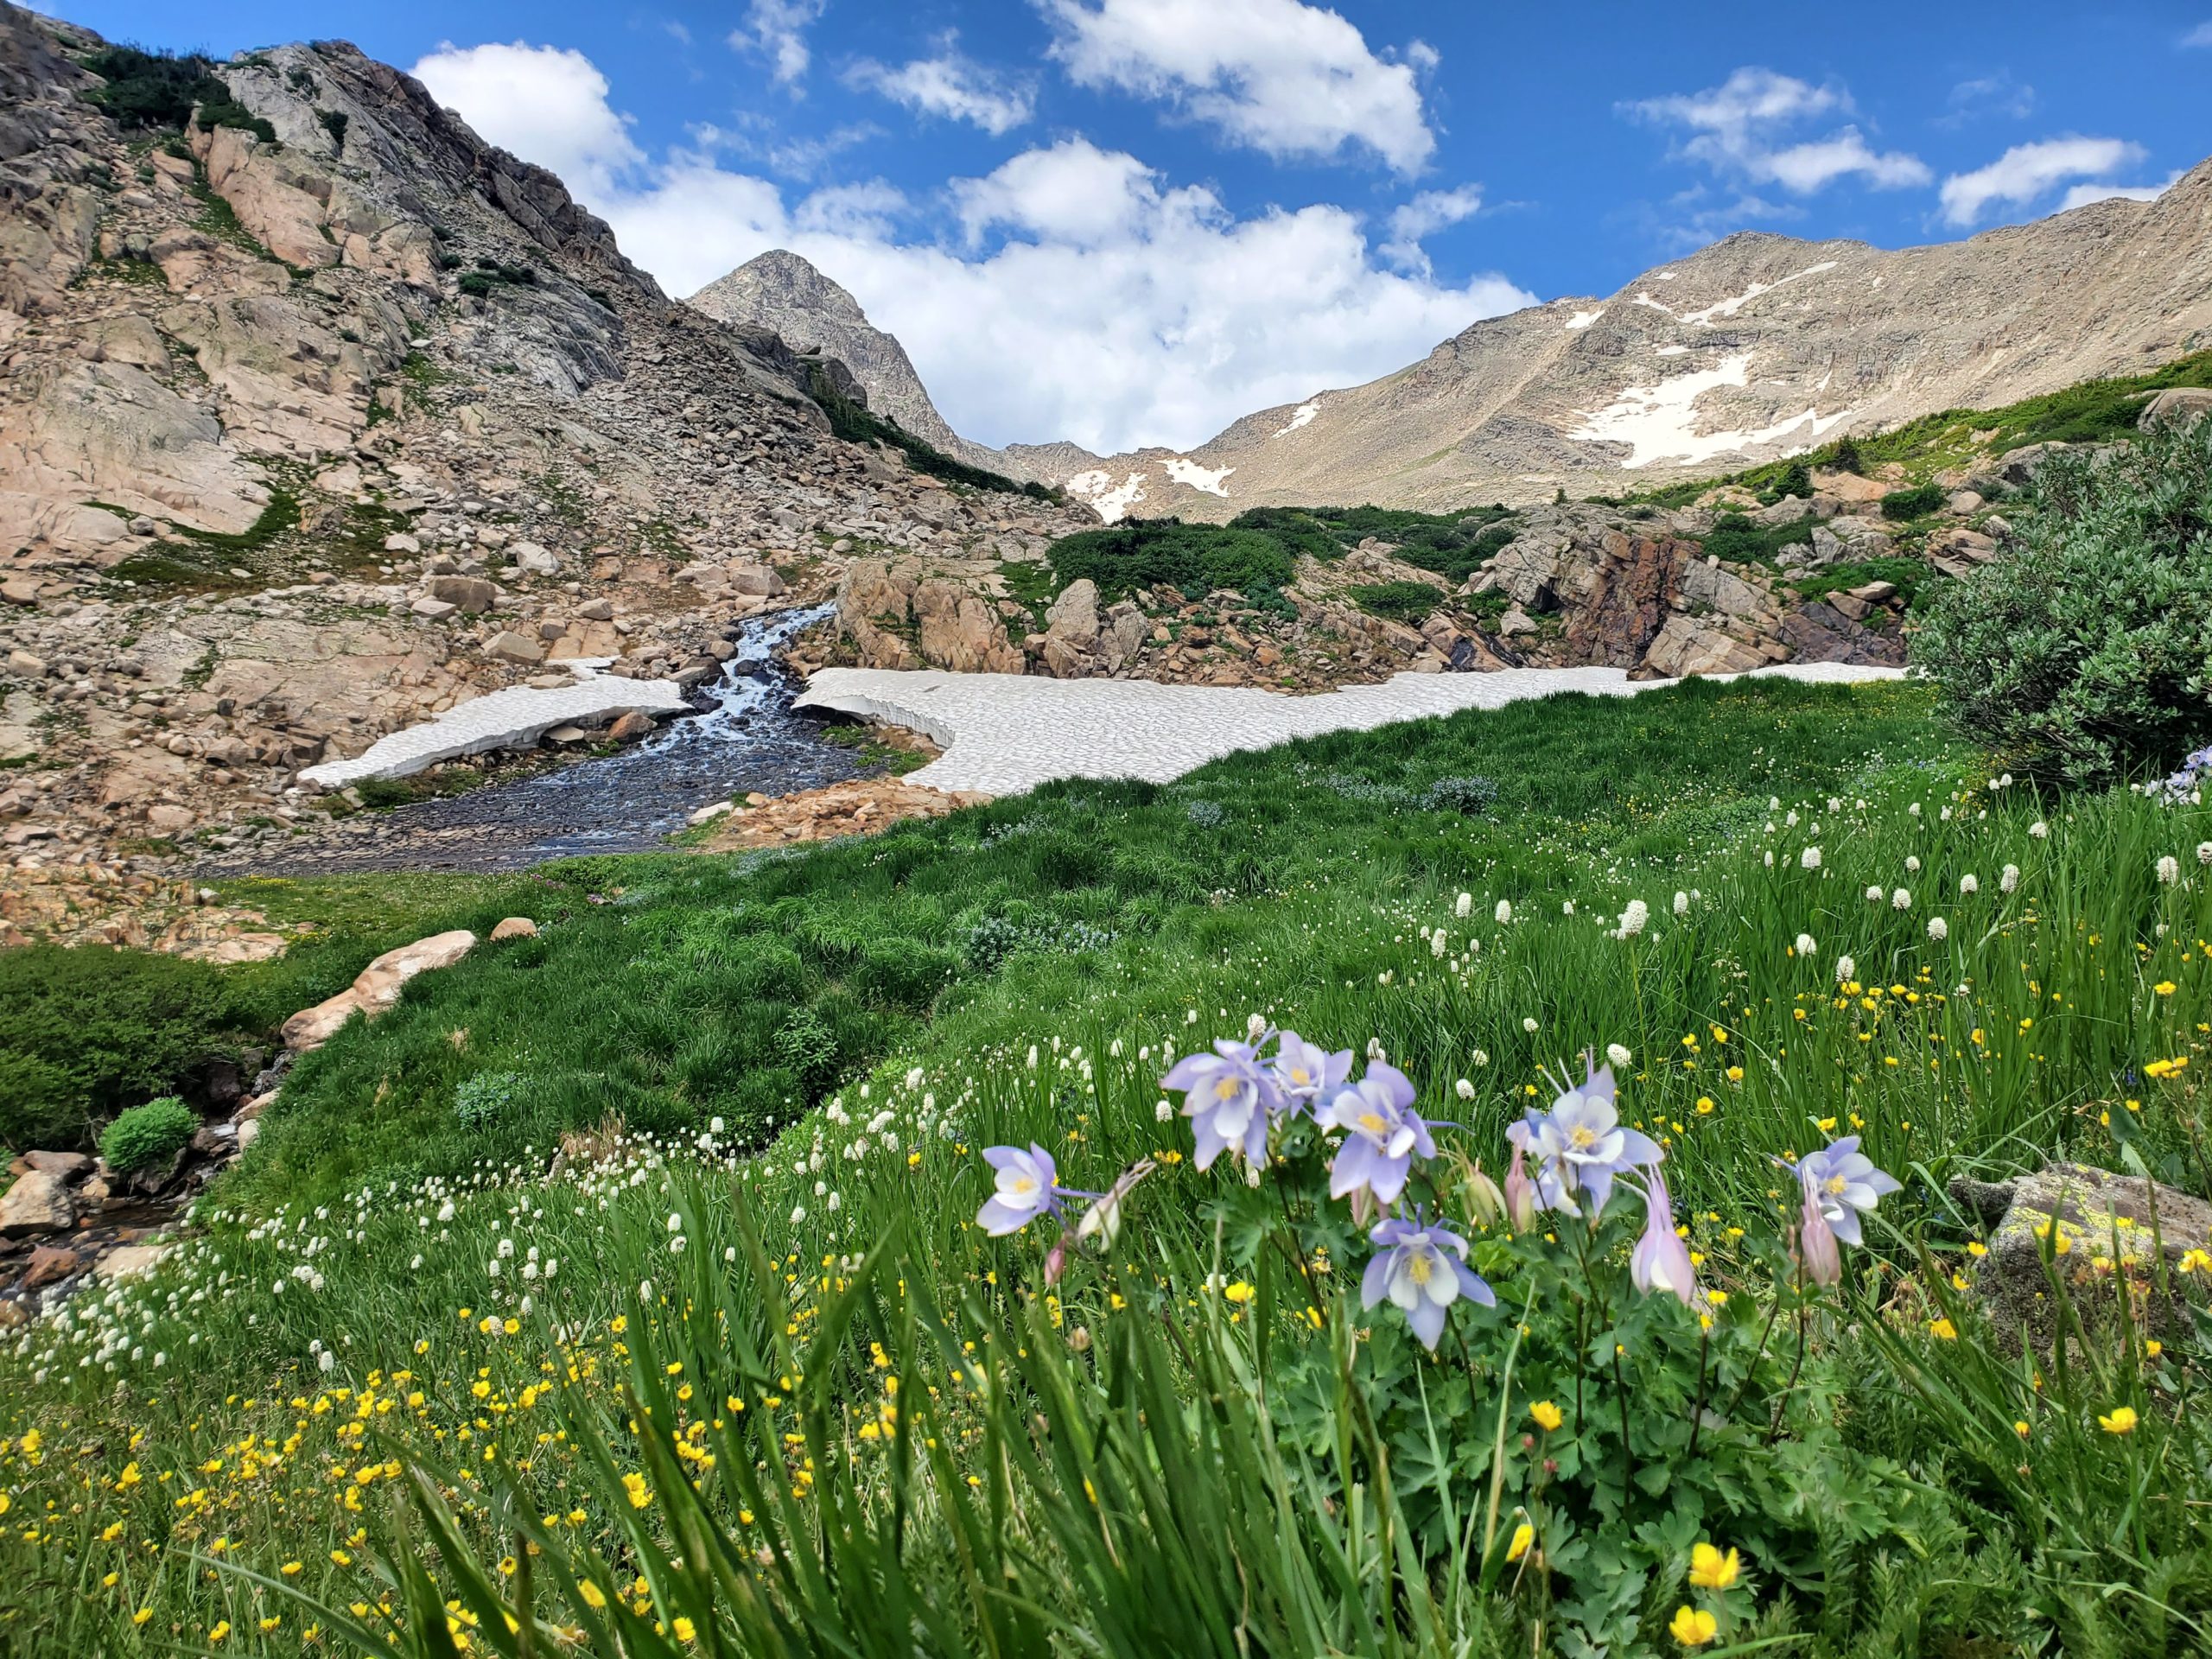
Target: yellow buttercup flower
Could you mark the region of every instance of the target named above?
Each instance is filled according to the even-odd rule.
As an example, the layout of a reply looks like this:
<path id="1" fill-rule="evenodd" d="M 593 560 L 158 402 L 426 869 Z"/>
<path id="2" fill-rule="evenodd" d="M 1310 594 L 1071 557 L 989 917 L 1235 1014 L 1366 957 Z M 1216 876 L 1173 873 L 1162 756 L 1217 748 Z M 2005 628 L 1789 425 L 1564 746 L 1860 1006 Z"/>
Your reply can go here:
<path id="1" fill-rule="evenodd" d="M 1717 1636 L 1717 1621 L 1712 1613 L 1685 1605 L 1679 1607 L 1669 1625 L 1669 1631 L 1682 1646 L 1694 1648 L 1711 1643 Z"/>
<path id="2" fill-rule="evenodd" d="M 1518 1561 L 1527 1554 L 1534 1540 L 1534 1529 L 1530 1524 L 1524 1522 L 1517 1526 L 1510 1541 L 1507 1556 L 1508 1561 Z"/>
<path id="3" fill-rule="evenodd" d="M 1741 1563 L 1738 1551 L 1732 1546 L 1725 1554 L 1711 1542 L 1701 1541 L 1694 1546 L 1689 1580 L 1694 1586 L 1705 1589 L 1724 1590 L 1734 1585 L 1739 1576 Z"/>
<path id="4" fill-rule="evenodd" d="M 2123 1435 L 2133 1433 L 2139 1424 L 2139 1415 L 2133 1408 L 2123 1405 L 2115 1408 L 2109 1414 L 2101 1414 L 2098 1419 L 2100 1427 L 2108 1434 Z"/>
<path id="5" fill-rule="evenodd" d="M 1530 1416 L 1547 1433 L 1557 1430 L 1563 1423 L 1563 1412 L 1553 1402 L 1547 1400 L 1536 1402 L 1530 1407 Z"/>

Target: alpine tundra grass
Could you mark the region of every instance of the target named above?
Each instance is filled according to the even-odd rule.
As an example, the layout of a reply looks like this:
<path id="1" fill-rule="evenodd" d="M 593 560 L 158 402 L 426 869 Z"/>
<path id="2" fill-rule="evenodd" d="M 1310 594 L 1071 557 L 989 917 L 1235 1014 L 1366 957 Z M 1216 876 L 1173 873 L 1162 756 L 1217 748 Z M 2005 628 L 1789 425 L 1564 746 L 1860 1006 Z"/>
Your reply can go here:
<path id="1" fill-rule="evenodd" d="M 610 860 L 552 868 L 501 897 L 537 916 L 542 936 L 415 982 L 399 1008 L 303 1061 L 256 1147 L 153 1276 L 82 1295 L 7 1344 L 0 1630 L 22 1652 L 772 1653 L 2175 1653 L 2212 1646 L 2212 1489 L 2200 1402 L 2207 1238 L 2165 1251 L 2051 1228 L 2044 1268 L 2073 1338 L 2045 1351 L 1980 1311 L 1980 1227 L 1946 1186 L 2067 1158 L 2212 1190 L 2202 1125 L 2212 814 L 2124 790 L 2044 798 L 1936 732 L 1923 690 L 1739 685 L 1534 705 L 1233 757 L 1170 787 L 1084 784 L 787 857 Z M 1279 1027 L 1373 1077 L 1399 1071 L 1433 1141 L 1403 1191 L 1431 1241 L 1392 1233 L 1392 1274 L 1457 1242 L 1486 1288 L 1417 1323 L 1363 1294 L 1371 1222 L 1327 1190 L 1318 1122 L 1208 1166 L 1165 1077 L 1179 1058 Z M 1620 1122 L 1659 1152 L 1668 1201 L 1622 1195 L 1587 1213 L 1516 1211 L 1506 1129 L 1584 1078 L 1584 1052 L 1614 1072 Z M 1847 1136 L 1896 1179 L 1828 1271 L 1802 1232 L 1800 1162 Z M 977 1224 L 995 1184 L 987 1147 L 1047 1154 L 1059 1215 L 1000 1238 Z M 360 887 L 298 889 L 292 902 L 353 914 Z"/>

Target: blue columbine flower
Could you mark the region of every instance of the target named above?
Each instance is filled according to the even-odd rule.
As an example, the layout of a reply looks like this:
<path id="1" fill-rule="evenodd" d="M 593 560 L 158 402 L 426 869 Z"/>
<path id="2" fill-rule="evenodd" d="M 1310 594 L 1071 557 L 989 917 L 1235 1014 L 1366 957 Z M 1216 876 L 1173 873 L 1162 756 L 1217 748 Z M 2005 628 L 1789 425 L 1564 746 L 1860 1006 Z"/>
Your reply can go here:
<path id="1" fill-rule="evenodd" d="M 1205 1170 L 1224 1148 L 1233 1149 L 1255 1167 L 1264 1158 L 1270 1118 L 1282 1109 L 1282 1098 L 1274 1078 L 1261 1068 L 1254 1047 L 1245 1043 L 1217 1039 L 1215 1054 L 1196 1054 L 1179 1060 L 1161 1081 L 1163 1089 L 1185 1092 L 1183 1113 L 1192 1120 L 1195 1142 L 1194 1163 L 1199 1170 Z"/>
<path id="2" fill-rule="evenodd" d="M 1854 1135 L 1834 1141 L 1826 1148 L 1805 1156 L 1796 1170 L 1808 1198 L 1816 1201 L 1824 1219 L 1838 1239 L 1854 1247 L 1862 1243 L 1860 1214 L 1875 1211 L 1880 1196 L 1902 1191 L 1902 1183 L 1873 1165 L 1859 1149 L 1861 1138 Z"/>
<path id="3" fill-rule="evenodd" d="M 1572 1210 L 1581 1194 L 1588 1194 L 1592 1217 L 1603 1213 L 1614 1179 L 1631 1167 L 1654 1167 L 1664 1158 L 1662 1149 L 1649 1136 L 1620 1125 L 1611 1066 L 1592 1071 L 1586 1057 L 1586 1083 L 1579 1088 L 1560 1092 L 1549 1113 L 1527 1112 L 1522 1122 L 1508 1127 L 1508 1138 L 1538 1160 L 1537 1194 L 1548 1209 Z"/>
<path id="4" fill-rule="evenodd" d="M 1280 1033 L 1271 1072 L 1287 1113 L 1314 1112 L 1322 1098 L 1344 1085 L 1354 1056 L 1349 1048 L 1331 1053 L 1301 1038 L 1295 1032 L 1286 1030 Z"/>
<path id="5" fill-rule="evenodd" d="M 1414 1218 L 1391 1217 L 1375 1227 L 1370 1237 L 1383 1252 L 1370 1260 L 1363 1279 L 1363 1306 L 1371 1308 L 1386 1298 L 1404 1313 L 1414 1335 L 1433 1352 L 1452 1303 L 1463 1297 L 1486 1306 L 1495 1306 L 1495 1294 L 1484 1281 L 1465 1264 L 1466 1241 L 1440 1222 L 1429 1224 L 1417 1214 Z"/>
<path id="6" fill-rule="evenodd" d="M 1359 1083 L 1338 1091 L 1321 1119 L 1346 1131 L 1346 1138 L 1332 1165 L 1330 1196 L 1340 1198 L 1365 1186 L 1381 1205 L 1394 1204 L 1405 1188 L 1413 1156 L 1429 1159 L 1436 1154 L 1428 1124 L 1412 1109 L 1417 1091 L 1402 1072 L 1385 1063 L 1374 1060 Z"/>
<path id="7" fill-rule="evenodd" d="M 1042 1214 L 1059 1214 L 1063 1191 L 1057 1185 L 1057 1169 L 1051 1154 L 1033 1142 L 1027 1151 L 1008 1145 L 984 1148 L 982 1157 L 996 1172 L 995 1193 L 977 1214 L 977 1224 L 988 1234 L 998 1236 L 1021 1230 Z"/>

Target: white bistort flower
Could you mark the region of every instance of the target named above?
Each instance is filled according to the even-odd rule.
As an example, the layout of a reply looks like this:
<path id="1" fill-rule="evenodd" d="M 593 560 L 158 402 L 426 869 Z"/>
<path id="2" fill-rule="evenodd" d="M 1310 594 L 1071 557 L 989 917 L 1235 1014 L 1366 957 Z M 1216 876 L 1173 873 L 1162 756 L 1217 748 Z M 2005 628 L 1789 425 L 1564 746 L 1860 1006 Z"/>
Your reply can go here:
<path id="1" fill-rule="evenodd" d="M 1817 949 L 1816 942 L 1808 933 L 1800 932 L 1795 942 L 1796 955 L 1808 957 L 1815 954 Z"/>
<path id="2" fill-rule="evenodd" d="M 1647 927 L 1649 918 L 1649 907 L 1641 899 L 1632 899 L 1621 914 L 1618 925 L 1612 937 L 1623 940 L 1640 935 Z"/>
<path id="3" fill-rule="evenodd" d="M 1839 984 L 1853 981 L 1856 976 L 1856 967 L 1854 959 L 1847 955 L 1839 957 L 1835 969 L 1835 978 Z"/>
<path id="4" fill-rule="evenodd" d="M 2007 893 L 2014 892 L 2018 887 L 2021 874 L 2018 866 L 2007 862 L 2000 872 L 1999 887 L 2001 891 Z"/>
<path id="5" fill-rule="evenodd" d="M 1932 942 L 1942 943 L 1948 938 L 1948 923 L 1944 918 L 1939 916 L 1929 918 L 1927 926 L 1928 936 Z"/>
<path id="6" fill-rule="evenodd" d="M 1626 1046 L 1617 1042 L 1609 1045 L 1606 1051 L 1608 1060 L 1615 1068 L 1624 1069 L 1628 1067 L 1632 1058 L 1632 1052 Z"/>
<path id="7" fill-rule="evenodd" d="M 1808 846 L 1801 852 L 1800 863 L 1802 869 L 1809 871 L 1820 868 L 1822 861 L 1822 849 L 1817 846 Z"/>
<path id="8" fill-rule="evenodd" d="M 1690 906 L 1690 899 L 1687 892 L 1678 890 L 1674 895 L 1673 903 L 1673 912 L 1678 918 L 1687 915 Z"/>
<path id="9" fill-rule="evenodd" d="M 1494 910 L 1494 919 L 1499 925 L 1509 924 L 1512 918 L 1513 910 L 1510 901 L 1502 898 L 1497 902 Z"/>
<path id="10" fill-rule="evenodd" d="M 1979 886 L 1978 878 L 1971 873 L 1960 877 L 1959 890 L 1961 896 L 1971 896 L 1978 892 Z"/>
<path id="11" fill-rule="evenodd" d="M 2177 860 L 2171 855 L 2165 855 L 2159 858 L 2155 868 L 2158 880 L 2163 885 L 2171 885 L 2178 880 L 2179 868 Z"/>
<path id="12" fill-rule="evenodd" d="M 1908 889 L 1901 887 L 1895 890 L 1891 898 L 1891 902 L 1893 908 L 1898 911 L 1904 911 L 1910 908 L 1912 901 L 1911 895 Z"/>
<path id="13" fill-rule="evenodd" d="M 1473 901 L 1471 893 L 1463 891 L 1459 893 L 1455 902 L 1454 912 L 1455 917 L 1464 919 L 1471 914 Z"/>
<path id="14" fill-rule="evenodd" d="M 2038 819 L 2029 826 L 2028 833 L 2032 838 L 2042 839 L 2047 838 L 2049 832 L 2048 823 Z"/>

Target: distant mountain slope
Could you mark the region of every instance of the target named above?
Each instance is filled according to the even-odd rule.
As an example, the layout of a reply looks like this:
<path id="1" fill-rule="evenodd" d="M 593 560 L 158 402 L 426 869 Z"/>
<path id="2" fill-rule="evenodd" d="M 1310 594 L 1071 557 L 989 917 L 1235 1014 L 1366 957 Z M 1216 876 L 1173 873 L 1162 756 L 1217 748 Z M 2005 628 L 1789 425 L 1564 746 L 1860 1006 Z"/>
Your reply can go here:
<path id="1" fill-rule="evenodd" d="M 1378 380 L 1250 414 L 1189 453 L 1152 448 L 1103 458 L 1065 442 L 955 449 L 1014 475 L 1062 486 L 1106 515 L 1224 519 L 1252 505 L 1376 504 L 1429 509 L 1599 493 L 1727 471 L 1950 407 L 1994 407 L 2102 376 L 2134 372 L 2212 344 L 2212 162 L 2203 163 L 2151 203 L 2116 199 L 1957 242 L 1897 251 L 1745 232 L 1646 273 L 1609 298 L 1567 298 L 1475 324 L 1415 364 Z M 798 344 L 817 340 L 851 364 L 880 406 L 944 448 L 956 445 L 897 342 L 869 327 L 852 297 L 793 255 L 766 254 L 696 297 L 702 309 L 766 325 Z"/>
<path id="2" fill-rule="evenodd" d="M 1609 298 L 1568 298 L 1476 324 L 1409 367 L 1371 383 L 1250 415 L 1185 455 L 1154 449 L 1100 460 L 1060 457 L 1039 474 L 1109 511 L 1219 519 L 1256 505 L 1372 503 L 1425 508 L 1588 493 L 1726 471 L 1949 407 L 1993 407 L 2099 377 L 2141 370 L 2212 344 L 2212 162 L 2204 162 L 2152 202 L 2113 200 L 1963 241 L 1898 251 L 1745 232 L 1649 271 Z"/>

